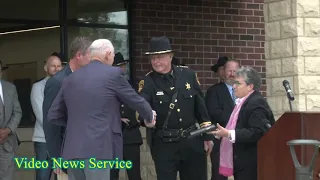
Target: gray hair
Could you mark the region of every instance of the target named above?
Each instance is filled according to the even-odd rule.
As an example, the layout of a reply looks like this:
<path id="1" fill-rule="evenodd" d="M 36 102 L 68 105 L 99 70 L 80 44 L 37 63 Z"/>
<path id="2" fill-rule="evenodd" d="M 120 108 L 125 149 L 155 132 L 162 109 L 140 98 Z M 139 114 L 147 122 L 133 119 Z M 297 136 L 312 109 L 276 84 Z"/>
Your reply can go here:
<path id="1" fill-rule="evenodd" d="M 87 53 L 87 51 L 90 46 L 92 42 L 93 41 L 86 37 L 77 37 L 73 39 L 69 47 L 69 55 L 72 59 L 73 58 L 76 56 L 77 52 L 79 52 L 83 54 L 83 55 Z"/>
<path id="2" fill-rule="evenodd" d="M 99 56 L 103 54 L 103 53 L 107 51 L 114 52 L 114 47 L 111 42 L 110 40 L 106 39 L 98 39 L 94 41 L 91 45 L 89 49 L 90 49 L 91 55 L 92 56 Z"/>
<path id="3" fill-rule="evenodd" d="M 258 91 L 260 89 L 261 85 L 261 76 L 257 70 L 251 67 L 247 66 L 242 66 L 241 68 L 236 71 L 236 77 L 240 77 L 244 78 L 245 81 L 247 85 L 251 85 L 251 83 L 254 87 L 252 88 L 256 91 Z"/>

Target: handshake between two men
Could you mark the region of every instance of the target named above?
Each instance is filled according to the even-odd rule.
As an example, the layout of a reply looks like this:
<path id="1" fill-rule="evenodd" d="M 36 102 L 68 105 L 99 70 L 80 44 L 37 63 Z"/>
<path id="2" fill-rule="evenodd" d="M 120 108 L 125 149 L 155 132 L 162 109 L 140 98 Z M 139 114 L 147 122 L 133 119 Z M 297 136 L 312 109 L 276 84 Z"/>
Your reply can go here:
<path id="1" fill-rule="evenodd" d="M 210 125 L 199 129 L 194 131 L 189 134 L 189 138 L 190 138 L 203 134 L 210 134 L 214 135 L 217 139 L 220 139 L 220 137 L 225 137 L 229 135 L 228 130 L 224 128 L 218 124 L 216 125 L 218 126 L 212 125 Z M 144 123 L 146 127 L 153 128 L 156 124 L 156 119 L 157 113 L 153 110 L 152 109 L 153 116 L 153 120 L 149 123 L 148 121 L 144 120 Z M 121 121 L 126 124 L 129 125 L 130 120 L 127 118 L 121 118 Z"/>
<path id="2" fill-rule="evenodd" d="M 155 111 L 153 110 L 152 109 L 153 117 L 153 118 L 151 122 L 149 123 L 148 121 L 144 120 L 144 123 L 146 127 L 153 128 L 155 126 L 156 122 L 156 117 L 157 115 Z M 130 121 L 128 118 L 121 118 L 121 121 L 127 125 L 129 125 Z M 138 118 L 137 120 L 139 121 Z"/>
<path id="3" fill-rule="evenodd" d="M 149 123 L 146 121 L 144 121 L 145 126 L 151 128 L 155 126 L 156 122 L 156 117 L 157 115 L 155 111 L 153 109 L 152 111 L 153 115 L 153 119 L 151 123 Z"/>

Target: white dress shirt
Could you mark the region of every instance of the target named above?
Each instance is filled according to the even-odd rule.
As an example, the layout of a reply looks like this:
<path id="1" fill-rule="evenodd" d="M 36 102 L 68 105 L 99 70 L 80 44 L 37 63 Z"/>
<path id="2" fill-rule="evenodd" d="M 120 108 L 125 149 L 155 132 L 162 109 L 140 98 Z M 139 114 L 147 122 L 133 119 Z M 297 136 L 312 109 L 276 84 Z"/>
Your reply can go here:
<path id="1" fill-rule="evenodd" d="M 0 94 L 3 105 L 4 103 L 3 94 L 2 83 L 0 80 Z"/>

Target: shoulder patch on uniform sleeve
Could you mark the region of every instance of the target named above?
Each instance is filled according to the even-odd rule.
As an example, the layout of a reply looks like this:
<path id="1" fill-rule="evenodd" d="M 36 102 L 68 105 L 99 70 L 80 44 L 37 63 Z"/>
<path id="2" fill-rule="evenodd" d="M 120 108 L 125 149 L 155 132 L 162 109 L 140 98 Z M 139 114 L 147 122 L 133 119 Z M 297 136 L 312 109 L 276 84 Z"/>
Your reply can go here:
<path id="1" fill-rule="evenodd" d="M 140 80 L 139 85 L 138 92 L 140 93 L 142 90 L 144 86 L 144 80 Z"/>
<path id="2" fill-rule="evenodd" d="M 197 73 L 195 73 L 196 79 L 199 85 L 201 85 L 201 84 L 197 76 Z"/>

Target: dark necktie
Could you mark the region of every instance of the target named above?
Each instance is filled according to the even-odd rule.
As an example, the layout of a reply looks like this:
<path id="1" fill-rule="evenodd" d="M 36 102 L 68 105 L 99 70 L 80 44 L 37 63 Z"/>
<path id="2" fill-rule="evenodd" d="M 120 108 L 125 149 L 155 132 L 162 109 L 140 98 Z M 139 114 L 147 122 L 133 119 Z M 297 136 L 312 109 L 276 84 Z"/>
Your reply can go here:
<path id="1" fill-rule="evenodd" d="M 166 82 L 170 85 L 170 87 L 174 86 L 174 80 L 171 74 L 164 74 L 163 77 Z"/>

